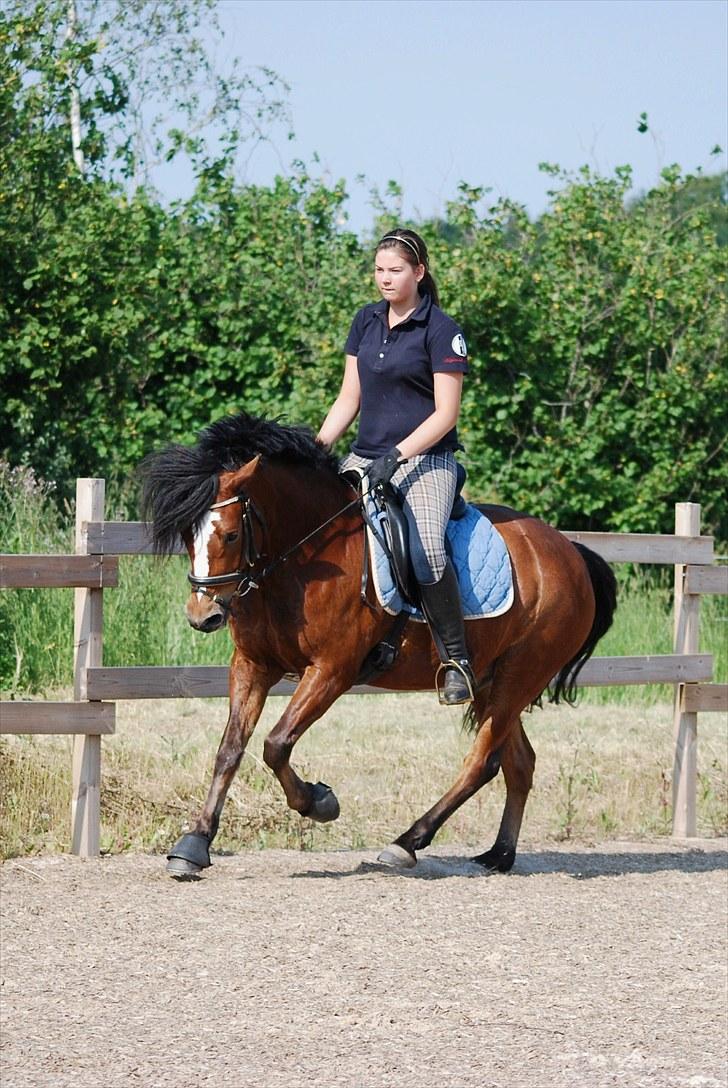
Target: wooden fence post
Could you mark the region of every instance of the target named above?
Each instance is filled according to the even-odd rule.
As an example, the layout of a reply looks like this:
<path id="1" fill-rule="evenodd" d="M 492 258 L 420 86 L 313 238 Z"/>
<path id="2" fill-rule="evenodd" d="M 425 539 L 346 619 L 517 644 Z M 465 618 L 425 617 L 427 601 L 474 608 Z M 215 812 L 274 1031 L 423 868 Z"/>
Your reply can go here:
<path id="1" fill-rule="evenodd" d="M 683 838 L 697 836 L 696 796 L 697 792 L 697 712 L 684 710 L 683 685 L 675 685 L 674 723 L 673 808 L 673 836 Z M 674 602 L 674 653 L 679 654 L 699 653 L 699 625 L 700 595 L 685 593 L 685 564 L 675 564 Z M 675 535 L 680 536 L 699 537 L 701 506 L 694 503 L 677 503 L 675 509 Z"/>
<path id="2" fill-rule="evenodd" d="M 74 736 L 72 782 L 72 853 L 83 856 L 97 856 L 100 851 L 100 812 L 101 736 L 92 734 Z M 79 701 L 87 699 L 85 668 L 102 666 L 103 608 L 103 589 L 80 588 L 75 590 L 74 641 L 74 700 Z M 88 554 L 84 522 L 99 522 L 104 520 L 105 483 L 103 479 L 85 478 L 77 480 L 76 495 L 76 527 L 75 548 L 76 554 Z"/>

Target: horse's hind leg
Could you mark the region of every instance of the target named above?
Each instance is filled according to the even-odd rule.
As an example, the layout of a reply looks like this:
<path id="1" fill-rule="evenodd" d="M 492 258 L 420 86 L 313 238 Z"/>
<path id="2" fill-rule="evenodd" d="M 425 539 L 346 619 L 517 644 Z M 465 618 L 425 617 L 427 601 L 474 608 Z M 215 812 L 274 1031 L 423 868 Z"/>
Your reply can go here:
<path id="1" fill-rule="evenodd" d="M 473 860 L 489 869 L 507 872 L 513 866 L 519 834 L 526 802 L 531 788 L 535 763 L 535 754 L 519 719 L 516 727 L 511 732 L 501 751 L 501 763 L 506 785 L 506 799 L 500 827 L 493 847 Z"/>
<path id="2" fill-rule="evenodd" d="M 476 697 L 475 709 L 476 717 L 482 724 L 466 757 L 461 772 L 453 785 L 442 798 L 390 846 L 379 855 L 379 862 L 396 867 L 412 867 L 416 862 L 416 850 L 428 847 L 436 833 L 449 816 L 485 784 L 497 775 L 501 765 L 501 754 L 509 739 L 512 731 L 520 728 L 520 723 L 512 708 L 498 708 L 485 704 L 488 694 L 478 693 Z"/>

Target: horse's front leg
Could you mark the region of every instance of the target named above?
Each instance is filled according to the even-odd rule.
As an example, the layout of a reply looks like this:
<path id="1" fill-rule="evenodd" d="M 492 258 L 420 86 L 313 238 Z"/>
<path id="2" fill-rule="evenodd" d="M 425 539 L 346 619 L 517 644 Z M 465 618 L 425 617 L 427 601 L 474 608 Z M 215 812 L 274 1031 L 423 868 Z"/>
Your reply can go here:
<path id="1" fill-rule="evenodd" d="M 230 669 L 230 700 L 228 720 L 216 756 L 212 782 L 204 805 L 192 831 L 182 836 L 169 853 L 167 871 L 177 877 L 191 877 L 210 865 L 209 847 L 217 832 L 221 813 L 228 790 L 241 761 L 244 751 L 262 711 L 269 689 L 278 678 L 254 665 L 236 652 L 233 657 Z"/>
<path id="2" fill-rule="evenodd" d="M 290 756 L 295 744 L 313 722 L 317 720 L 350 685 L 350 681 L 343 677 L 340 671 L 335 675 L 310 665 L 305 671 L 283 715 L 265 741 L 263 755 L 265 762 L 274 772 L 284 790 L 288 806 L 302 815 L 320 822 L 328 822 L 337 818 L 340 812 L 338 801 L 330 787 L 321 782 L 313 784 L 303 781 L 290 766 Z"/>

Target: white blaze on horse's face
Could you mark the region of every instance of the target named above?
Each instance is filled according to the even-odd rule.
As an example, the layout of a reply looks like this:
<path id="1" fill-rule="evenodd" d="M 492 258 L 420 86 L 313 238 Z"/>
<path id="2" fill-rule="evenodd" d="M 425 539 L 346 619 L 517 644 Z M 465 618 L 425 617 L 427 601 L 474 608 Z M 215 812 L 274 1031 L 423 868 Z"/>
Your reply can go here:
<path id="1" fill-rule="evenodd" d="M 212 561 L 221 550 L 220 546 L 218 525 L 222 520 L 221 514 L 216 511 L 208 511 L 194 536 L 187 537 L 187 544 L 194 577 L 207 578 L 210 574 Z M 216 590 L 206 593 L 201 589 L 193 589 L 185 607 L 185 613 L 188 621 L 193 628 L 204 633 L 215 631 L 224 625 L 226 618 L 224 608 L 214 598 Z"/>
<path id="2" fill-rule="evenodd" d="M 193 574 L 199 578 L 206 578 L 209 574 L 210 563 L 209 556 L 209 543 L 215 531 L 216 524 L 222 520 L 221 515 L 218 511 L 210 510 L 206 515 L 195 535 L 192 548 L 193 552 Z M 205 595 L 202 590 L 198 588 L 197 593 L 198 601 Z"/>

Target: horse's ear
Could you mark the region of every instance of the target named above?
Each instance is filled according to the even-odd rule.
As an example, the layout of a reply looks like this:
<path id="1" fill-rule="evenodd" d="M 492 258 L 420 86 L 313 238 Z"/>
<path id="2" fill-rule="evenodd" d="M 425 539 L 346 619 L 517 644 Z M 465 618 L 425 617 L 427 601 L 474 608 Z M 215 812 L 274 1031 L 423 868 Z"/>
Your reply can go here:
<path id="1" fill-rule="evenodd" d="M 261 460 L 260 453 L 237 470 L 220 473 L 219 479 L 218 500 L 230 498 L 244 490 L 247 483 L 256 470 Z"/>
<path id="2" fill-rule="evenodd" d="M 225 481 L 226 489 L 233 491 L 243 488 L 243 485 L 249 480 L 256 470 L 261 460 L 262 455 L 258 453 L 255 457 L 240 468 L 231 473 L 229 479 Z"/>

